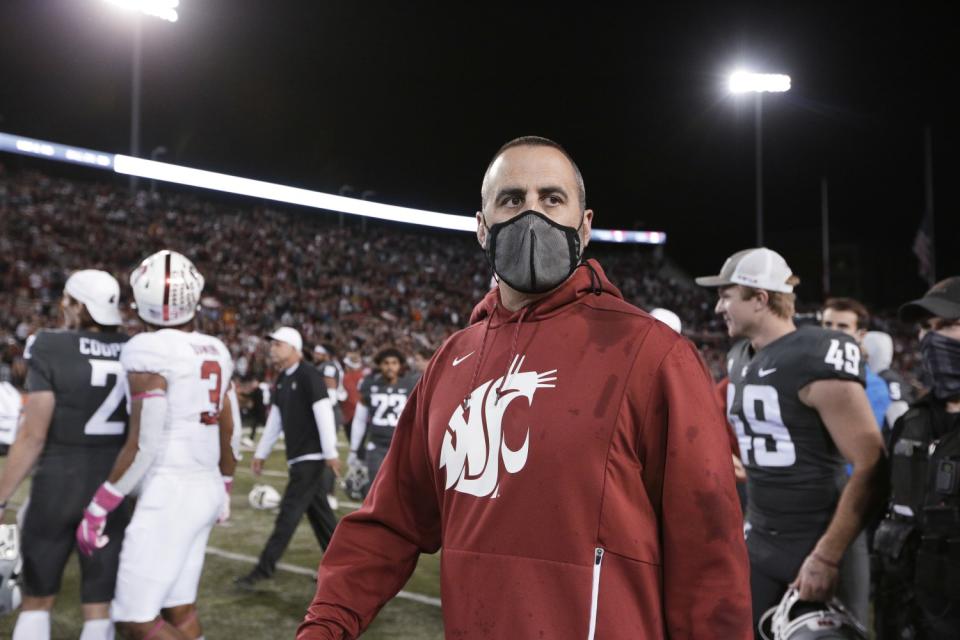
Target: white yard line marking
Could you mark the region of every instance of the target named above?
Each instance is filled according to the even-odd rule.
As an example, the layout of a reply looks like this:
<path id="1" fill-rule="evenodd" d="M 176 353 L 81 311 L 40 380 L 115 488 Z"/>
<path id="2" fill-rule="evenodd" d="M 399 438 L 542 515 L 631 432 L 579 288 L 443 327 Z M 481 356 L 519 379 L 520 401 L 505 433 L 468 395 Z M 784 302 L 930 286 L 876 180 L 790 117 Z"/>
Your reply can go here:
<path id="1" fill-rule="evenodd" d="M 215 547 L 207 546 L 206 553 L 212 555 L 235 561 L 253 564 L 257 564 L 257 558 L 243 554 L 232 552 Z M 404 591 L 400 591 L 397 595 L 397 597 L 414 601 L 433 606 L 440 607 L 441 603 L 440 599 L 416 593 Z M 300 575 L 311 577 L 315 575 L 316 571 L 299 566 L 283 562 L 279 562 L 276 567 L 281 570 Z"/>

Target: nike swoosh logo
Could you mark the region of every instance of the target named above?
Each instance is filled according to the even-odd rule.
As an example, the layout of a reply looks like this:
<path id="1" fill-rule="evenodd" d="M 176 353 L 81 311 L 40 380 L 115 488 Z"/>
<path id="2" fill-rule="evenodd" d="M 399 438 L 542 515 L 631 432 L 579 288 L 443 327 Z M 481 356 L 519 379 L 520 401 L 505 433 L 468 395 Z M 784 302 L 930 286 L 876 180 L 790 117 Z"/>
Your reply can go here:
<path id="1" fill-rule="evenodd" d="M 453 361 L 452 366 L 456 367 L 457 366 L 462 362 L 471 356 L 471 355 L 476 352 L 471 352 L 466 355 L 461 357 L 455 358 Z"/>
<path id="2" fill-rule="evenodd" d="M 777 371 L 777 369 L 775 368 L 765 370 L 761 368 L 761 369 L 758 370 L 758 376 L 762 378 L 773 373 Z"/>

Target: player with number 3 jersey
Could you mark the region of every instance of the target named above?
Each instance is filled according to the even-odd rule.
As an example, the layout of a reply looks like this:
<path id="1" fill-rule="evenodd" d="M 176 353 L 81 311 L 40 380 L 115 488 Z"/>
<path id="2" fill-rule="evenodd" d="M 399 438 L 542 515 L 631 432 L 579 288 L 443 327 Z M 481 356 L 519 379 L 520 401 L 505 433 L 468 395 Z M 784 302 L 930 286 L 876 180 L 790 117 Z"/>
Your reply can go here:
<path id="1" fill-rule="evenodd" d="M 207 539 L 228 497 L 235 460 L 230 444 L 234 416 L 227 393 L 234 367 L 228 350 L 219 339 L 190 329 L 204 281 L 188 258 L 171 251 L 162 251 L 145 259 L 130 277 L 138 312 L 148 328 L 128 341 L 119 357 L 130 388 L 130 435 L 109 479 L 95 493 L 77 532 L 78 547 L 89 555 L 106 542 L 102 527 L 103 519 L 124 496 L 139 488 L 139 498 L 123 544 L 111 614 L 126 637 L 139 638 L 198 638 L 202 636 L 195 605 Z"/>
<path id="2" fill-rule="evenodd" d="M 781 255 L 766 248 L 740 251 L 727 260 L 719 275 L 697 278 L 698 284 L 720 290 L 716 312 L 723 317 L 731 337 L 740 338 L 728 355 L 727 417 L 736 432 L 748 483 L 747 546 L 750 559 L 754 628 L 765 611 L 777 603 L 791 584 L 798 586 L 802 600 L 825 601 L 836 594 L 864 621 L 866 616 L 869 581 L 863 578 L 868 556 L 861 532 L 869 511 L 882 501 L 883 444 L 864 390 L 864 370 L 860 349 L 852 337 L 817 327 L 796 328 L 793 321 L 796 279 Z M 847 480 L 844 468 L 845 459 L 853 463 L 853 475 Z"/>

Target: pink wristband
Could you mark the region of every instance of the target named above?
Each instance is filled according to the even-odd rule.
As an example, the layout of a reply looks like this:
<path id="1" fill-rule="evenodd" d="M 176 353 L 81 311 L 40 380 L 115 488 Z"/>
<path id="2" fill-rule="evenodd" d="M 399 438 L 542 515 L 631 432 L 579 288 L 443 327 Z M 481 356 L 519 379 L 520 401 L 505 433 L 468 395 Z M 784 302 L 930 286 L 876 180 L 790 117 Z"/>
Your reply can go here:
<path id="1" fill-rule="evenodd" d="M 119 506 L 123 500 L 124 496 L 119 494 L 112 490 L 104 482 L 98 489 L 93 499 L 94 502 L 108 512 L 111 512 Z"/>

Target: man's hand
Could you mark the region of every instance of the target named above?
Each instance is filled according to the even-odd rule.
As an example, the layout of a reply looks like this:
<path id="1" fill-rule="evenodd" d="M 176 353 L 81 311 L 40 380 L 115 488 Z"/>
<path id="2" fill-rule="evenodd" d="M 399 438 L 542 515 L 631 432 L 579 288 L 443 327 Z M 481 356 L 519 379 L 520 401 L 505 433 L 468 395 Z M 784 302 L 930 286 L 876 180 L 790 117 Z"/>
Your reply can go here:
<path id="1" fill-rule="evenodd" d="M 737 482 L 740 483 L 746 482 L 747 478 L 745 468 L 739 456 L 733 453 L 732 457 L 736 483 Z"/>
<path id="2" fill-rule="evenodd" d="M 105 481 L 98 489 L 94 497 L 85 509 L 82 520 L 76 529 L 76 541 L 79 552 L 90 557 L 95 550 L 102 548 L 108 544 L 109 538 L 104 533 L 107 515 L 122 503 L 124 496 L 116 491 L 109 483 Z"/>
<path id="3" fill-rule="evenodd" d="M 837 588 L 839 572 L 839 563 L 833 563 L 824 558 L 820 557 L 818 553 L 814 551 L 804 561 L 795 580 L 790 586 L 798 589 L 800 598 L 805 601 L 826 602 L 833 596 Z"/>
<path id="4" fill-rule="evenodd" d="M 233 482 L 233 478 L 228 476 L 222 476 L 225 490 L 224 502 L 221 508 L 220 514 L 217 521 L 218 524 L 223 524 L 229 520 L 231 513 L 231 495 Z"/>
<path id="5" fill-rule="evenodd" d="M 261 474 L 263 469 L 264 459 L 260 458 L 254 457 L 251 462 L 251 469 L 254 475 L 259 477 Z"/>
<path id="6" fill-rule="evenodd" d="M 341 462 L 339 458 L 329 458 L 325 460 L 326 464 L 330 467 L 338 478 L 341 476 Z"/>

